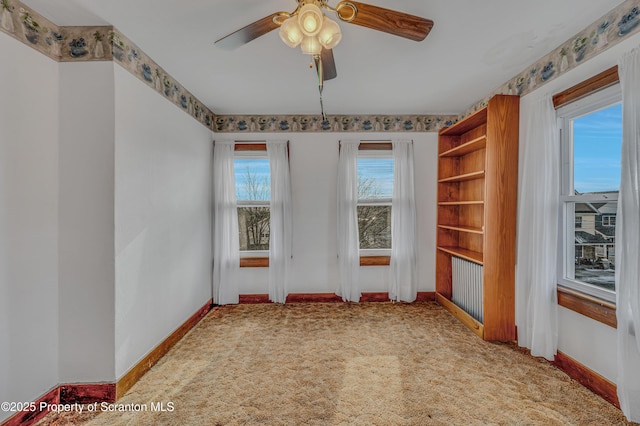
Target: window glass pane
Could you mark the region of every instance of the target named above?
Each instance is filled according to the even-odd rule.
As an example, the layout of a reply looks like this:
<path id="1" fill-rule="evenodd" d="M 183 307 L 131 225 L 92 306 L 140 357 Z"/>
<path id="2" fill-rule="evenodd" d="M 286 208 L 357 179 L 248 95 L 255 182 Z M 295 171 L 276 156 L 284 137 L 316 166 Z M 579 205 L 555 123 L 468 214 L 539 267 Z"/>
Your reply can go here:
<path id="1" fill-rule="evenodd" d="M 236 190 L 236 196 L 237 200 L 261 200 L 266 201 L 270 200 L 270 171 L 268 159 L 264 158 L 253 159 L 236 158 L 234 161 L 234 166 Z"/>
<path id="2" fill-rule="evenodd" d="M 573 120 L 574 138 L 574 190 L 581 194 L 589 193 L 618 192 L 620 183 L 620 174 L 622 131 L 622 107 L 620 103 Z"/>
<path id="3" fill-rule="evenodd" d="M 370 205 L 366 206 L 357 206 L 360 249 L 391 249 L 391 206 L 386 205 Z"/>
<path id="4" fill-rule="evenodd" d="M 238 207 L 238 221 L 240 248 L 241 251 L 260 250 L 269 250 L 270 224 L 270 214 L 269 207 Z"/>
<path id="5" fill-rule="evenodd" d="M 393 186 L 394 162 L 392 158 L 358 158 L 357 162 L 358 186 L 358 198 L 362 200 L 369 199 L 391 198 L 393 194 Z"/>
<path id="6" fill-rule="evenodd" d="M 607 202 L 575 203 L 575 223 L 581 222 L 580 228 L 576 227 L 574 231 L 574 254 L 575 258 L 574 271 L 568 271 L 569 278 L 610 290 L 615 290 L 615 216 L 610 215 L 617 210 L 617 202 Z"/>

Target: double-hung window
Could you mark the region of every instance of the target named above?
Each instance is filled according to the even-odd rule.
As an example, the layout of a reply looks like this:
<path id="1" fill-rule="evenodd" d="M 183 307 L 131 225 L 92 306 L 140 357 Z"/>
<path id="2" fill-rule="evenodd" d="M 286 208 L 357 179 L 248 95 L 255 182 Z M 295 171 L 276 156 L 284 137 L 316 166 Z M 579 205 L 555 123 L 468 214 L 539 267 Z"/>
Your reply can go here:
<path id="1" fill-rule="evenodd" d="M 248 149 L 242 145 L 236 145 L 234 162 L 239 238 L 241 257 L 257 257 L 268 256 L 270 236 L 270 203 L 271 195 L 270 168 L 266 150 Z"/>
<path id="2" fill-rule="evenodd" d="M 373 256 L 389 256 L 391 248 L 391 214 L 394 178 L 394 163 L 393 154 L 390 149 L 359 149 L 357 164 L 357 175 L 358 197 L 357 208 L 360 257 Z"/>
<path id="3" fill-rule="evenodd" d="M 561 134 L 562 163 L 560 211 L 561 231 L 559 257 L 559 285 L 615 303 L 615 226 L 620 177 L 622 131 L 622 115 L 620 85 L 614 85 L 559 108 L 557 112 Z"/>

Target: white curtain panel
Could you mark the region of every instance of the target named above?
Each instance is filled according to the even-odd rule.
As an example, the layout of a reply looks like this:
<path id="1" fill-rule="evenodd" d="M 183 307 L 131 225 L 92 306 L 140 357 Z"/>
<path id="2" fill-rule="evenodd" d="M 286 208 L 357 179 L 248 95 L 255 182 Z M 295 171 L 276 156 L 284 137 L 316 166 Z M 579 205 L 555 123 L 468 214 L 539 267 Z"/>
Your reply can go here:
<path id="1" fill-rule="evenodd" d="M 338 210 L 337 225 L 339 279 L 336 294 L 342 297 L 343 301 L 359 302 L 361 295 L 359 279 L 359 241 L 357 211 L 358 192 L 357 187 L 357 162 L 359 141 L 345 141 L 341 143 L 338 166 L 337 192 L 338 196 L 337 203 Z"/>
<path id="2" fill-rule="evenodd" d="M 239 293 L 237 279 L 239 268 L 239 246 L 237 210 L 235 188 L 234 163 L 234 141 L 222 141 L 214 144 L 213 184 L 214 192 L 214 204 L 213 209 L 214 231 L 213 300 L 216 305 L 237 304 L 239 300 Z"/>
<path id="3" fill-rule="evenodd" d="M 416 210 L 414 180 L 414 168 L 413 141 L 393 141 L 394 169 L 394 185 L 392 201 L 392 223 L 391 228 L 392 244 L 390 264 L 389 293 L 389 298 L 394 301 L 413 302 L 417 296 L 417 271 Z"/>
<path id="4" fill-rule="evenodd" d="M 521 172 L 522 178 L 519 192 L 516 283 L 516 305 L 519 345 L 530 349 L 533 356 L 541 356 L 552 361 L 557 350 L 558 333 L 557 328 L 557 258 L 559 209 L 560 149 L 556 115 L 550 95 L 533 103 L 529 112 L 526 127 L 520 146 L 524 160 Z"/>
<path id="5" fill-rule="evenodd" d="M 276 303 L 285 303 L 288 292 L 290 267 L 292 252 L 292 222 L 290 174 L 287 141 L 267 141 L 267 148 L 271 177 L 270 226 L 269 259 L 269 299 Z"/>
<path id="6" fill-rule="evenodd" d="M 619 62 L 618 67 L 622 92 L 623 114 L 623 135 L 621 157 L 621 177 L 616 224 L 615 251 L 616 255 L 615 276 L 617 303 L 616 307 L 617 317 L 618 353 L 617 373 L 617 390 L 621 408 L 628 420 L 640 423 L 640 167 L 640 46 L 624 56 Z"/>

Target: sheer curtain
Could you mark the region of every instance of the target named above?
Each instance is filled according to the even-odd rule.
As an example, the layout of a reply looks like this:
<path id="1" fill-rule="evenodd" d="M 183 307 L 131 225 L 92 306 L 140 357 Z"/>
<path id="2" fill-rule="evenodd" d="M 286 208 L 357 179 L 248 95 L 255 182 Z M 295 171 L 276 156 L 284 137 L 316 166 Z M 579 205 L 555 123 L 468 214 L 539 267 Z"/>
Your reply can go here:
<path id="1" fill-rule="evenodd" d="M 270 165 L 271 183 L 270 221 L 269 264 L 269 299 L 276 303 L 285 303 L 288 292 L 289 282 L 289 271 L 292 253 L 292 233 L 291 190 L 287 141 L 267 141 L 267 151 Z"/>
<path id="2" fill-rule="evenodd" d="M 391 228 L 392 242 L 390 265 L 389 298 L 396 301 L 413 302 L 417 296 L 417 268 L 416 215 L 414 181 L 414 166 L 413 143 L 409 141 L 393 141 L 394 169 L 394 185 L 392 201 L 392 224 Z"/>
<path id="3" fill-rule="evenodd" d="M 617 301 L 616 310 L 617 314 L 618 358 L 617 390 L 621 408 L 628 420 L 640 422 L 640 232 L 640 51 L 639 47 L 624 56 L 619 63 L 619 72 L 622 91 L 623 117 L 623 130 L 620 192 L 618 202 L 615 245 L 616 260 L 615 277 Z"/>
<path id="4" fill-rule="evenodd" d="M 556 283 L 559 209 L 560 149 L 556 116 L 551 97 L 546 96 L 533 104 L 528 115 L 527 127 L 521 144 L 523 163 L 521 187 L 519 193 L 517 258 L 516 277 L 516 306 L 518 329 L 518 345 L 531 349 L 531 354 L 553 360 L 557 350 L 557 302 Z"/>
<path id="5" fill-rule="evenodd" d="M 239 300 L 239 292 L 237 282 L 237 273 L 239 269 L 239 251 L 238 224 L 235 187 L 234 162 L 234 141 L 222 141 L 214 144 L 213 184 L 214 192 L 214 235 L 213 300 L 216 305 L 237 304 Z"/>
<path id="6" fill-rule="evenodd" d="M 359 302 L 361 294 L 359 280 L 359 241 L 357 211 L 358 190 L 357 185 L 357 161 L 359 141 L 346 141 L 341 143 L 338 166 L 337 192 L 338 196 L 337 204 L 338 210 L 337 226 L 339 279 L 336 294 L 342 297 L 343 301 Z"/>

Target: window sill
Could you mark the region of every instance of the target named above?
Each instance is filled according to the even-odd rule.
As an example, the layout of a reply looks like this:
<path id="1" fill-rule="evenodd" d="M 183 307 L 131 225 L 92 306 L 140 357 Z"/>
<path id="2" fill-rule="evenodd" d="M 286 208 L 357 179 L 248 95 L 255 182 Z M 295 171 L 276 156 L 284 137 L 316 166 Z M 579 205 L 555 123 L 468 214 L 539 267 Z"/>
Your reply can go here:
<path id="1" fill-rule="evenodd" d="M 241 268 L 246 267 L 268 267 L 269 265 L 269 257 L 243 257 L 245 258 L 240 258 L 240 266 Z"/>
<path id="2" fill-rule="evenodd" d="M 558 305 L 559 305 L 607 325 L 613 328 L 617 328 L 616 308 L 614 304 L 580 292 L 561 286 L 557 286 Z"/>
<path id="3" fill-rule="evenodd" d="M 360 266 L 386 266 L 390 265 L 390 256 L 360 256 Z"/>

